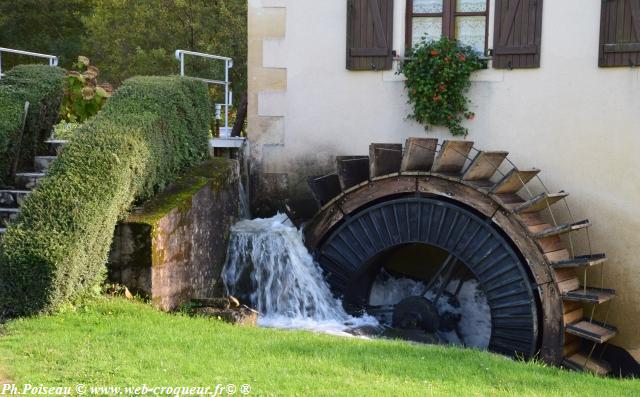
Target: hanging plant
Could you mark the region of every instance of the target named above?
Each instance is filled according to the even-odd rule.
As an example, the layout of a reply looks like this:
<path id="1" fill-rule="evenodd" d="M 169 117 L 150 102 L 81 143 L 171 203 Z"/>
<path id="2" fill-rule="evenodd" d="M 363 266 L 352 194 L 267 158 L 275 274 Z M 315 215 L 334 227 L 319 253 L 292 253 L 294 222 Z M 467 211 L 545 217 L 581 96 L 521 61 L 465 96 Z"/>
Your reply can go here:
<path id="1" fill-rule="evenodd" d="M 471 73 L 482 68 L 483 64 L 473 48 L 459 45 L 456 41 L 445 38 L 435 41 L 422 41 L 408 51 L 405 61 L 401 65 L 399 73 L 403 73 L 406 77 L 405 85 L 408 92 L 408 101 L 412 106 L 413 112 L 409 117 L 426 126 L 433 125 L 447 126 L 453 136 L 466 136 L 468 131 L 462 124 L 463 118 L 472 119 L 476 115 L 468 110 L 469 99 L 465 95 L 470 86 L 470 77 Z"/>

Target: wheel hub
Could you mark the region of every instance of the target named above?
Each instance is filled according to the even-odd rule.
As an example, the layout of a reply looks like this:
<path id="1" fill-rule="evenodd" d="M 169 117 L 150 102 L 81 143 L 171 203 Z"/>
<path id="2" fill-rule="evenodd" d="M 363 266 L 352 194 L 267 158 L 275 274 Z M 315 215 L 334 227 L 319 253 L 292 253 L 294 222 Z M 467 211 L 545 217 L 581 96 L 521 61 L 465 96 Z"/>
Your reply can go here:
<path id="1" fill-rule="evenodd" d="M 417 329 L 432 333 L 436 332 L 440 327 L 440 318 L 436 306 L 429 300 L 421 296 L 412 296 L 404 299 L 396 305 L 393 313 L 392 322 L 393 328 L 410 329 Z"/>

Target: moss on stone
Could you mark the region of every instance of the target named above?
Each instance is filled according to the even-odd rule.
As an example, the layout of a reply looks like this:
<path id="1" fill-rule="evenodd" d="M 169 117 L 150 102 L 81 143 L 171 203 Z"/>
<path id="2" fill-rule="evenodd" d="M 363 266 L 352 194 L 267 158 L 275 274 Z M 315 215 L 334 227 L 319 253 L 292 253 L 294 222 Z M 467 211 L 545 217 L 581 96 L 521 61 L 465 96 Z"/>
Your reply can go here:
<path id="1" fill-rule="evenodd" d="M 226 185 L 232 176 L 233 170 L 232 161 L 222 158 L 216 158 L 207 161 L 186 171 L 186 173 L 171 184 L 163 191 L 144 204 L 141 209 L 137 210 L 127 218 L 127 222 L 148 224 L 155 228 L 158 221 L 163 218 L 176 208 L 182 211 L 190 209 L 192 204 L 192 197 L 203 188 L 208 185 L 216 192 Z"/>

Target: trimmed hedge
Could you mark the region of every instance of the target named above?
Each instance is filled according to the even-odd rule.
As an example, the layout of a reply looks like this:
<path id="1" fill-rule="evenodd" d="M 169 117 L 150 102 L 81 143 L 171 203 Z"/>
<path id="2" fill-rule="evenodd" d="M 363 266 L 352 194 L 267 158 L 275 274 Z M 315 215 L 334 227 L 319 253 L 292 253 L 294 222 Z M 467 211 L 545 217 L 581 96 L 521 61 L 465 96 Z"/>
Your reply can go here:
<path id="1" fill-rule="evenodd" d="M 21 218 L 7 230 L 0 259 L 0 309 L 7 316 L 23 315 L 52 310 L 72 300 L 103 280 L 106 262 L 116 222 L 124 216 L 133 203 L 147 198 L 172 181 L 186 168 L 201 162 L 208 154 L 208 132 L 210 116 L 209 98 L 206 84 L 199 81 L 175 77 L 137 77 L 126 81 L 97 116 L 79 128 L 77 135 L 51 167 L 49 175 L 24 203 Z"/>
<path id="2" fill-rule="evenodd" d="M 15 157 L 17 150 L 17 143 L 21 132 L 24 107 L 24 92 L 12 86 L 4 86 L 0 85 L 0 185 L 8 179 Z"/>
<path id="3" fill-rule="evenodd" d="M 57 121 L 64 92 L 65 71 L 60 68 L 43 65 L 19 65 L 7 72 L 0 82 L 0 97 L 5 97 L 10 92 L 7 100 L 11 102 L 20 101 L 20 112 L 22 116 L 25 100 L 30 103 L 26 126 L 20 147 L 20 168 L 32 167 L 34 158 L 40 150 L 46 148 L 44 141 L 50 136 L 53 126 Z M 21 125 L 18 125 L 18 130 L 13 129 L 14 125 L 10 125 L 7 130 L 0 128 L 0 155 L 6 158 L 15 158 L 16 141 L 15 137 Z M 0 163 L 0 178 L 9 184 L 13 181 L 5 181 L 8 169 L 3 166 L 8 160 Z M 7 113 L 0 107 L 0 117 L 4 117 Z M 3 138 L 11 144 L 2 145 Z M 9 114 L 14 112 L 8 109 Z M 12 121 L 15 116 L 11 115 Z"/>

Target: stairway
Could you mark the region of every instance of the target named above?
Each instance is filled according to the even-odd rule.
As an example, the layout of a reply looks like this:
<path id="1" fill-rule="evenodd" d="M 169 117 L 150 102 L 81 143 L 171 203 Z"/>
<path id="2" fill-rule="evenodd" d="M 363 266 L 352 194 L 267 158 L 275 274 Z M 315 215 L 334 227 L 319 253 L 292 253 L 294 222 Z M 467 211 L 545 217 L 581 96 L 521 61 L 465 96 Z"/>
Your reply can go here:
<path id="1" fill-rule="evenodd" d="M 0 187 L 0 241 L 10 223 L 14 221 L 19 217 L 21 205 L 33 189 L 37 187 L 39 183 L 47 174 L 49 167 L 55 160 L 59 151 L 68 141 L 51 139 L 45 142 L 49 145 L 49 152 L 45 155 L 35 157 L 33 169 L 16 173 L 13 186 L 8 186 Z"/>

